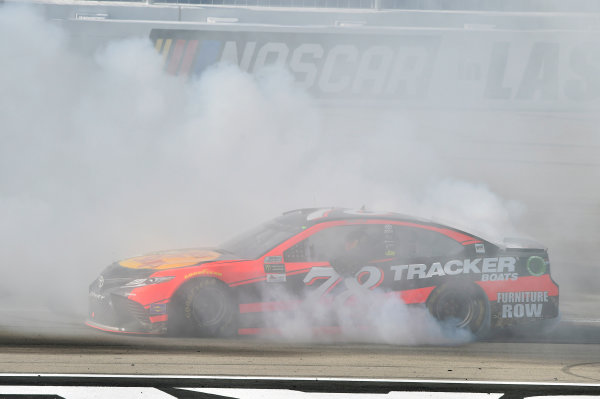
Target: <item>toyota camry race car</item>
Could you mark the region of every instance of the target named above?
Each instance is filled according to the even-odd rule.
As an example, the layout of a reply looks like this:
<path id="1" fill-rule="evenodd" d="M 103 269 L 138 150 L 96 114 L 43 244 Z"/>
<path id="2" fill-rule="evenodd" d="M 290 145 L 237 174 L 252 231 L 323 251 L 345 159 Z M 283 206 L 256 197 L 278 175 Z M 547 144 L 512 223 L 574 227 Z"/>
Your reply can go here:
<path id="1" fill-rule="evenodd" d="M 206 336 L 223 336 L 257 334 L 266 331 L 276 331 L 278 318 L 263 316 L 296 311 L 304 307 L 314 314 L 327 315 L 328 306 L 353 306 L 361 292 L 379 292 L 381 298 L 397 298 L 407 305 L 425 307 L 436 319 L 470 331 L 477 336 L 484 336 L 491 330 L 543 324 L 558 317 L 558 287 L 551 277 L 547 249 L 530 241 L 516 240 L 495 243 L 447 226 L 395 213 L 378 213 L 337 208 L 312 208 L 287 212 L 217 247 L 159 252 L 120 261 L 108 266 L 89 288 L 89 326 L 110 332 L 160 334 L 167 333 Z M 334 328 L 340 321 L 333 317 L 316 318 L 317 327 Z"/>

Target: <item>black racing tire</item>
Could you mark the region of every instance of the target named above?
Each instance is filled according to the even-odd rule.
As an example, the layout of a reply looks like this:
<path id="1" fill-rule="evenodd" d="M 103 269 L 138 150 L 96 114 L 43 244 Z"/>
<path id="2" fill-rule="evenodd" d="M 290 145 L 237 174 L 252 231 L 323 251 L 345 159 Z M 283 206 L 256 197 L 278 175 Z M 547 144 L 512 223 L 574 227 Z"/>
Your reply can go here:
<path id="1" fill-rule="evenodd" d="M 462 329 L 470 331 L 476 338 L 481 339 L 489 335 L 491 322 L 490 309 L 490 304 L 483 290 L 477 285 L 470 283 L 447 283 L 440 286 L 434 290 L 428 299 L 427 303 L 427 307 L 434 318 L 446 325 L 453 328 Z"/>
<path id="2" fill-rule="evenodd" d="M 170 335 L 178 335 L 208 337 L 229 337 L 237 334 L 236 321 L 236 306 L 225 284 L 215 279 L 209 278 L 201 278 L 188 283 L 179 290 L 173 297 L 169 314 L 169 320 L 168 331 Z"/>

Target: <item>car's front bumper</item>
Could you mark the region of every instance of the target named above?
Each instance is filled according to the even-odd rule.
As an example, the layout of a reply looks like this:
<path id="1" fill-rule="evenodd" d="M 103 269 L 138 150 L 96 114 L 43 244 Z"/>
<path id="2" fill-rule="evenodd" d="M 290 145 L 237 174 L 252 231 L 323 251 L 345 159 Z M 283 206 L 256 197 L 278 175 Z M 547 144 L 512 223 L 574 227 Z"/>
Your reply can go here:
<path id="1" fill-rule="evenodd" d="M 101 293 L 90 291 L 89 298 L 89 312 L 86 324 L 91 327 L 105 331 L 119 333 L 150 334 L 164 334 L 166 331 L 166 324 L 167 316 L 165 303 L 159 306 L 159 311 L 157 311 L 156 306 L 145 307 L 141 304 L 128 298 L 125 293 L 115 292 L 105 292 Z"/>
<path id="2" fill-rule="evenodd" d="M 161 329 L 144 331 L 130 330 L 125 329 L 127 328 L 121 327 L 109 326 L 98 323 L 88 319 L 85 322 L 86 325 L 93 328 L 106 332 L 118 333 L 123 334 L 146 335 L 161 335 L 165 333 Z"/>

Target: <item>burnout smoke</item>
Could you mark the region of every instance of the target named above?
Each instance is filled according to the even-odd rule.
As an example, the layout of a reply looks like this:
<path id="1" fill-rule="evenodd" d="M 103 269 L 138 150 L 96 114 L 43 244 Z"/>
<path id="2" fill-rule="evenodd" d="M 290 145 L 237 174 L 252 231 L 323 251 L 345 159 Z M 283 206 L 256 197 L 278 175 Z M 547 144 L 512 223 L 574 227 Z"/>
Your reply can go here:
<path id="1" fill-rule="evenodd" d="M 293 310 L 268 312 L 263 315 L 264 325 L 277 327 L 269 337 L 275 340 L 302 342 L 363 342 L 414 345 L 456 345 L 471 341 L 475 338 L 469 331 L 455 328 L 454 320 L 442 322 L 435 319 L 425 307 L 406 305 L 401 299 L 378 290 L 371 290 L 362 286 L 354 277 L 344 277 L 339 284 L 347 289 L 337 297 L 308 294 L 300 300 L 281 290 L 274 295 L 270 291 L 268 299 L 275 297 L 280 301 L 293 306 Z"/>
<path id="2" fill-rule="evenodd" d="M 165 74 L 161 57 L 146 37 L 111 42 L 90 57 L 71 50 L 69 35 L 28 8 L 0 6 L 0 125 L 0 247 L 7 276 L 0 283 L 3 306 L 9 307 L 31 303 L 84 318 L 87 287 L 101 269 L 115 260 L 159 249 L 213 245 L 233 234 L 288 209 L 312 206 L 333 205 L 391 210 L 446 220 L 493 235 L 512 233 L 526 208 L 519 201 L 505 200 L 494 193 L 497 188 L 506 193 L 503 176 L 487 180 L 484 168 L 476 173 L 459 161 L 449 160 L 448 154 L 462 156 L 471 131 L 452 138 L 426 115 L 392 109 L 338 109 L 323 107 L 295 83 L 287 69 L 271 65 L 251 75 L 228 63 L 214 66 L 194 81 Z M 345 333 L 348 338 L 410 344 L 462 342 L 469 337 L 454 335 L 433 321 L 427 312 L 415 311 L 390 298 L 371 318 L 381 329 L 367 336 L 349 328 Z M 308 320 L 302 312 L 286 322 L 292 338 Z M 368 292 L 365 305 L 370 307 L 379 293 Z M 470 114 L 453 123 L 471 124 Z M 343 308 L 334 311 L 344 321 Z"/>

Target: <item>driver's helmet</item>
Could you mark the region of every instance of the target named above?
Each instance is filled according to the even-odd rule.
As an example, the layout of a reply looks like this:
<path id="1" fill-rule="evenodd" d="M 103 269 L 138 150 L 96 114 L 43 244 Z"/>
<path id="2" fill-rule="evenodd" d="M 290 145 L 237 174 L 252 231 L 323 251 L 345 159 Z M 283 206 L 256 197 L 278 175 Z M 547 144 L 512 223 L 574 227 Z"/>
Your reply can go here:
<path id="1" fill-rule="evenodd" d="M 347 234 L 344 246 L 345 251 L 348 252 L 354 251 L 360 248 L 365 241 L 366 241 L 367 235 L 361 228 L 360 230 L 355 230 Z"/>

